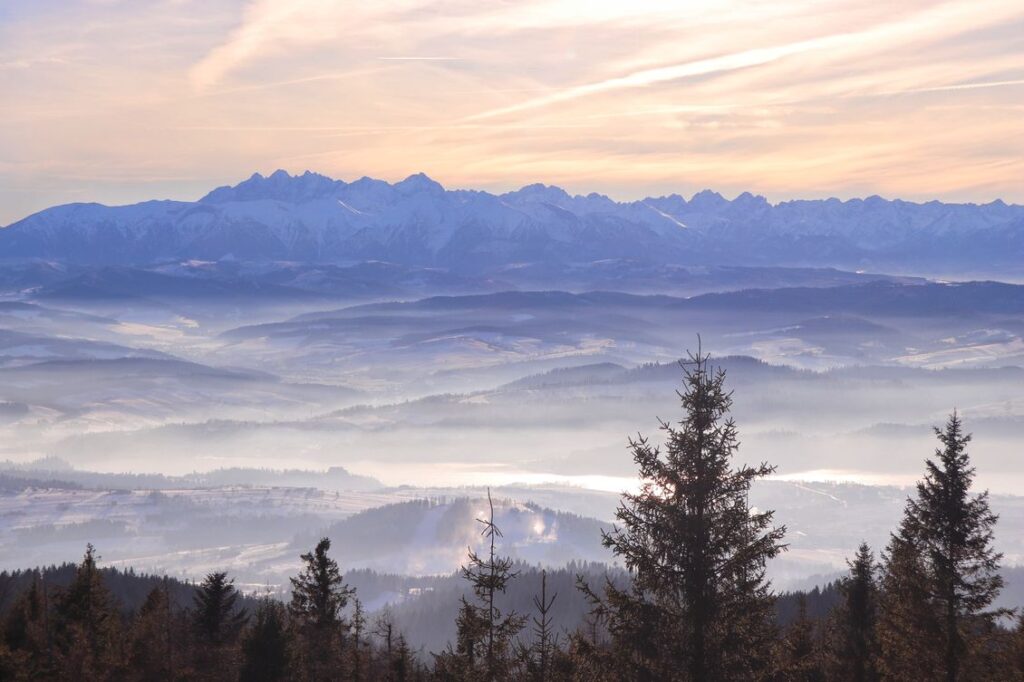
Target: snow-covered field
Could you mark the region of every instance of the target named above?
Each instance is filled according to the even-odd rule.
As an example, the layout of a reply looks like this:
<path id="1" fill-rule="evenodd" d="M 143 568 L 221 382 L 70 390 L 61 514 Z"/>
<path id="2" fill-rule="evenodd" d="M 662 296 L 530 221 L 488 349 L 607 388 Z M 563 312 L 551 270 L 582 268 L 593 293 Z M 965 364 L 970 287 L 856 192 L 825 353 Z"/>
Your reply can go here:
<path id="1" fill-rule="evenodd" d="M 224 486 L 151 490 L 90 490 L 35 487 L 0 494 L 0 570 L 74 560 L 91 541 L 106 564 L 195 579 L 212 570 L 227 570 L 249 589 L 280 588 L 298 565 L 298 556 L 324 534 L 334 538 L 336 554 L 345 569 L 362 568 L 414 575 L 444 574 L 456 570 L 465 559 L 466 548 L 479 542 L 479 523 L 486 507 L 482 488 L 390 488 L 367 492 L 255 486 Z M 881 549 L 899 518 L 908 489 L 814 482 L 768 482 L 756 487 L 750 501 L 758 507 L 776 509 L 776 522 L 787 525 L 789 550 L 769 570 L 778 587 L 806 585 L 811 578 L 837 574 L 861 539 Z M 600 529 L 610 527 L 618 497 L 615 493 L 558 486 L 496 488 L 497 521 L 503 530 L 502 551 L 528 563 L 560 566 L 569 561 L 611 560 L 600 546 Z M 1001 516 L 996 538 L 1008 564 L 1024 564 L 1024 497 L 994 496 L 992 505 Z"/>

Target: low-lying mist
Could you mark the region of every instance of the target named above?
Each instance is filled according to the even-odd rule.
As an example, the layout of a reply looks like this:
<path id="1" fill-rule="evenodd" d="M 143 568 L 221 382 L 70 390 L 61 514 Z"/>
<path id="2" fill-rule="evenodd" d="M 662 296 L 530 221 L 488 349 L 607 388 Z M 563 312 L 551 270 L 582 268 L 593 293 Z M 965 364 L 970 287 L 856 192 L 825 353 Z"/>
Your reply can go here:
<path id="1" fill-rule="evenodd" d="M 620 492 L 638 485 L 626 440 L 640 432 L 659 442 L 658 419 L 678 419 L 679 360 L 699 346 L 726 370 L 741 442 L 739 460 L 777 465 L 773 480 L 758 487 L 759 506 L 773 508 L 790 529 L 790 551 L 771 568 L 777 581 L 788 586 L 839 570 L 861 538 L 882 545 L 935 443 L 931 429 L 956 408 L 975 437 L 971 450 L 979 488 L 990 488 L 1003 515 L 997 539 L 1009 562 L 1021 561 L 1019 444 L 1024 438 L 1024 293 L 1009 285 L 880 281 L 824 287 L 793 287 L 681 297 L 616 293 L 508 292 L 396 301 L 317 299 L 259 305 L 255 299 L 135 298 L 121 307 L 108 297 L 45 298 L 22 293 L 0 304 L 0 459 L 5 459 L 0 538 L 12 568 L 67 559 L 92 540 L 110 563 L 194 577 L 213 567 L 232 568 L 246 584 L 280 585 L 297 558 L 296 543 L 344 523 L 364 523 L 359 514 L 425 499 L 475 499 L 490 485 L 514 504 L 536 503 L 545 515 L 568 513 L 582 518 L 573 534 L 532 538 L 516 556 L 527 562 L 604 561 L 598 528 L 610 522 Z M 434 574 L 457 569 L 466 542 L 441 542 L 425 529 L 375 557 L 355 550 L 343 560 L 348 566 Z"/>

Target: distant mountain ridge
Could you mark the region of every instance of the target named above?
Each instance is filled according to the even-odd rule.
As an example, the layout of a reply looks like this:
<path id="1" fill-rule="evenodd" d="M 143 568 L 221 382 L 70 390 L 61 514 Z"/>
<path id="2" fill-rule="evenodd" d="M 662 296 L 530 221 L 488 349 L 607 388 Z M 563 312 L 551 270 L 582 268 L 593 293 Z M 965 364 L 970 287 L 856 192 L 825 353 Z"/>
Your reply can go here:
<path id="1" fill-rule="evenodd" d="M 294 176 L 280 170 L 266 177 L 257 173 L 237 185 L 216 188 L 198 201 L 150 201 L 116 208 L 95 204 L 70 204 L 46 209 L 0 230 L 0 258 L 8 261 L 43 260 L 92 265 L 140 265 L 187 260 L 346 263 L 380 261 L 466 273 L 496 273 L 534 263 L 572 264 L 616 260 L 653 264 L 869 268 L 894 270 L 986 272 L 993 268 L 1018 269 L 1024 255 L 1024 207 L 997 201 L 986 204 L 917 203 L 873 197 L 849 200 L 799 200 L 770 204 L 764 197 L 743 193 L 731 201 L 706 189 L 688 200 L 676 194 L 621 203 L 596 193 L 572 196 L 557 187 L 534 184 L 501 195 L 471 190 L 448 190 L 422 173 L 393 184 L 365 177 L 350 183 L 309 172 Z"/>

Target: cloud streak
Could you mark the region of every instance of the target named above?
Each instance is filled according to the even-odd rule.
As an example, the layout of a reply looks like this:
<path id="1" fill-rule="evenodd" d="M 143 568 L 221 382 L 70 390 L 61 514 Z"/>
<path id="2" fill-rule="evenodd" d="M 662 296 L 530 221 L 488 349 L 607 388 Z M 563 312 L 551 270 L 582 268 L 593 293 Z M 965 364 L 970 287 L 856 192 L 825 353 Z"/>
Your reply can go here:
<path id="1" fill-rule="evenodd" d="M 457 57 L 439 56 L 380 56 L 376 59 L 390 61 L 461 61 L 461 59 Z"/>
<path id="2" fill-rule="evenodd" d="M 765 65 L 804 53 L 865 45 L 878 47 L 901 37 L 912 38 L 931 28 L 932 33 L 951 30 L 953 21 L 962 21 L 959 31 L 970 25 L 993 23 L 1001 17 L 997 12 L 980 18 L 962 5 L 951 3 L 927 9 L 902 20 L 889 21 L 860 31 L 838 33 L 769 47 L 746 50 L 709 58 L 636 71 L 626 75 L 568 88 L 552 94 L 473 115 L 470 119 L 490 118 L 527 111 L 598 94 L 643 87 L 690 78 L 717 74 Z M 946 89 L 969 89 L 969 86 L 945 86 Z M 1012 80 L 998 85 L 1014 84 Z"/>
<path id="3" fill-rule="evenodd" d="M 910 88 L 885 92 L 878 94 L 885 95 L 894 95 L 939 92 L 951 92 L 969 90 L 1018 86 L 1024 85 L 1024 79 L 979 82 L 954 84 L 929 87 L 914 88 Z"/>
<path id="4" fill-rule="evenodd" d="M 750 190 L 779 199 L 804 196 L 881 194 L 916 199 L 1023 201 L 1024 119 L 1020 115 L 1024 49 L 1011 28 L 1024 24 L 1024 7 L 1016 0 L 987 0 L 983 12 L 970 0 L 909 0 L 894 7 L 838 0 L 682 0 L 678 3 L 539 0 L 483 5 L 465 0 L 398 0 L 382 3 L 352 3 L 335 0 L 225 0 L 215 3 L 122 3 L 115 7 L 55 0 L 54 12 L 41 12 L 16 2 L 0 26 L 0 159 L 0 225 L 56 202 L 87 199 L 116 203 L 154 196 L 192 199 L 205 188 L 278 167 L 300 172 L 308 168 L 341 177 L 401 178 L 422 169 L 447 185 L 507 189 L 539 181 L 626 198 L 711 187 L 724 192 Z"/>
<path id="5" fill-rule="evenodd" d="M 624 89 L 644 87 L 666 82 L 719 73 L 767 64 L 776 60 L 811 50 L 820 49 L 843 38 L 843 35 L 829 38 L 815 39 L 781 46 L 751 50 L 690 62 L 642 70 L 627 75 L 574 87 L 542 97 L 470 116 L 470 119 L 490 118 L 540 108 L 589 96 Z"/>

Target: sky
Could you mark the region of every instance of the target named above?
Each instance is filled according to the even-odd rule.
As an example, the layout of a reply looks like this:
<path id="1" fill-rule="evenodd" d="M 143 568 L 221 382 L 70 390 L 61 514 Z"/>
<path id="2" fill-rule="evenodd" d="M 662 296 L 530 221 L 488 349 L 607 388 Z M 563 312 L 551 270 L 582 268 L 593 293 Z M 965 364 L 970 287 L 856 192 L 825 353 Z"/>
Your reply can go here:
<path id="1" fill-rule="evenodd" d="M 1024 4 L 1018 0 L 876 3 L 846 0 L 703 1 L 597 0 L 405 0 L 366 2 L 307 0 L 0 0 L 0 225 L 51 205 L 81 200 L 117 204 L 153 198 L 196 199 L 214 186 L 235 183 L 255 172 L 312 170 L 350 181 L 364 175 L 395 181 L 421 170 L 447 186 L 505 190 L 536 182 L 556 184 L 574 192 L 598 191 L 619 199 L 713 188 L 728 196 L 750 190 L 773 199 L 880 195 L 904 199 L 1024 203 Z"/>

